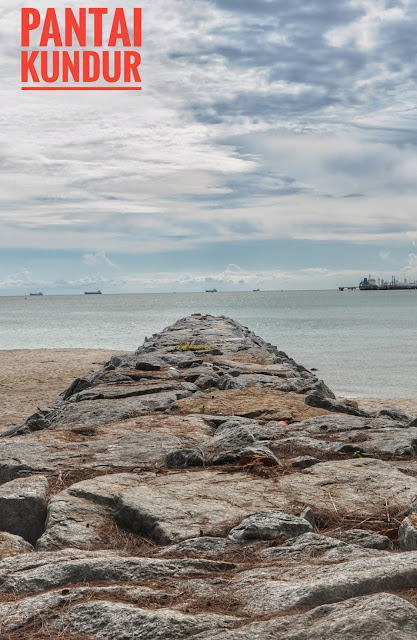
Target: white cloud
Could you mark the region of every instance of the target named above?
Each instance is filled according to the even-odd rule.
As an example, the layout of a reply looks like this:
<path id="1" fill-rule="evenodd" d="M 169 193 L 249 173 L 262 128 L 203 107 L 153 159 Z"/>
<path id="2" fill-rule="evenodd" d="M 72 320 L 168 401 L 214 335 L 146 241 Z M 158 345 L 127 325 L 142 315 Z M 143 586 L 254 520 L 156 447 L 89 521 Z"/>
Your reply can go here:
<path id="1" fill-rule="evenodd" d="M 117 265 L 110 260 L 106 255 L 105 251 L 98 251 L 94 253 L 87 253 L 82 256 L 83 261 L 85 264 L 92 265 L 103 264 L 110 267 L 117 267 Z"/>
<path id="2" fill-rule="evenodd" d="M 2 0 L 0 30 L 0 69 L 2 73 L 0 127 L 3 143 L 0 153 L 0 244 L 5 247 L 80 249 L 86 264 L 113 268 L 107 252 L 154 253 L 193 249 L 211 244 L 287 237 L 314 240 L 337 240 L 386 246 L 391 242 L 408 244 L 417 238 L 416 202 L 415 76 L 402 28 L 414 33 L 414 3 L 400 2 L 394 7 L 382 0 L 360 0 L 329 3 L 325 16 L 322 2 L 310 2 L 311 15 L 324 20 L 312 20 L 290 3 L 262 3 L 225 10 L 221 2 L 194 0 L 144 0 L 143 94 L 81 95 L 48 92 L 45 96 L 20 92 L 18 55 L 20 7 L 10 0 Z M 37 7 L 47 8 L 47 0 L 38 0 Z M 233 279 L 233 264 L 224 277 Z M 67 6 L 79 6 L 75 0 L 69 0 Z M 248 275 L 236 274 L 247 283 Z"/>

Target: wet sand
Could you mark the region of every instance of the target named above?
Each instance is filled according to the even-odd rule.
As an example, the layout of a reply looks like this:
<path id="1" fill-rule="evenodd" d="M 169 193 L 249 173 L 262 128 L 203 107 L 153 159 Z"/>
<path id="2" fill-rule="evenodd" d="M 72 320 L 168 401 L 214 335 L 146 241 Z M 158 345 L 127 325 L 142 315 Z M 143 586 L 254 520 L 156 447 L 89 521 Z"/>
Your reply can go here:
<path id="1" fill-rule="evenodd" d="M 98 349 L 42 349 L 38 350 L 0 350 L 0 432 L 16 424 L 20 424 L 41 405 L 48 406 L 75 378 L 83 375 L 89 371 L 99 369 L 111 356 L 121 352 Z M 403 410 L 411 417 L 417 417 L 417 398 L 402 399 L 353 398 L 357 402 L 360 408 L 371 412 L 375 412 L 383 408 L 398 408 Z"/>

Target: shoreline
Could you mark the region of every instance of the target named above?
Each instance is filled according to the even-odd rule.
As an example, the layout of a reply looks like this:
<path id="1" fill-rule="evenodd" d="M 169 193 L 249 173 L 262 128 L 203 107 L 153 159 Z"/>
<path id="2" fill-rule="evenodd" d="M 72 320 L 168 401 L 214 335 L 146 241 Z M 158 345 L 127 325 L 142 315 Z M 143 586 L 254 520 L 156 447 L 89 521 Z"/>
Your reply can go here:
<path id="1" fill-rule="evenodd" d="M 48 406 L 74 379 L 83 375 L 89 371 L 98 369 L 113 355 L 121 354 L 127 352 L 114 350 L 73 348 L 55 348 L 53 349 L 24 349 L 0 350 L 0 433 L 11 427 L 22 422 L 41 405 Z M 370 412 L 376 412 L 384 408 L 399 408 L 413 418 L 417 416 L 417 398 L 356 398 L 348 398 L 357 402 L 360 408 Z"/>

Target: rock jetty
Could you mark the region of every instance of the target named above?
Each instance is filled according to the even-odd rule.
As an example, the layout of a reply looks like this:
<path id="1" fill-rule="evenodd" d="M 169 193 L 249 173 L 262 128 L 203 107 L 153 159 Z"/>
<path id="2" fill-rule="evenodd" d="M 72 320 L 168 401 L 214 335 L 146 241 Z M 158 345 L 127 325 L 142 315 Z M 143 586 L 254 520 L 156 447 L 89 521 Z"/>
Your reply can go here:
<path id="1" fill-rule="evenodd" d="M 397 409 L 368 414 L 349 401 L 340 401 L 315 375 L 232 319 L 194 314 L 146 340 L 135 353 L 114 356 L 99 370 L 77 379 L 48 407 L 41 407 L 23 423 L 8 430 L 0 437 L 0 637 L 10 640 L 100 640 L 323 640 L 339 638 L 346 640 L 416 640 L 417 629 L 417 422 Z"/>

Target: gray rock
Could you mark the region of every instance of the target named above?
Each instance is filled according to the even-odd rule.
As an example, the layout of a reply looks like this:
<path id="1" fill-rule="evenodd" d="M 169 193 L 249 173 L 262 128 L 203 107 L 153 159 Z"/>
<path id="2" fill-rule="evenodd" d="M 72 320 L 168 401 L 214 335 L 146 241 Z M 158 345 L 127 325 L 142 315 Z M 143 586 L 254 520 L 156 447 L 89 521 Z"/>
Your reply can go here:
<path id="1" fill-rule="evenodd" d="M 367 548 L 386 550 L 390 549 L 392 546 L 390 539 L 386 536 L 371 531 L 359 529 L 351 529 L 349 530 L 341 531 L 336 534 L 333 534 L 337 539 L 347 543 L 358 545 Z"/>
<path id="2" fill-rule="evenodd" d="M 320 606 L 305 613 L 282 616 L 263 622 L 255 622 L 233 630 L 233 636 L 227 631 L 202 634 L 198 640 L 229 640 L 232 636 L 234 640 L 333 640 L 337 639 L 354 640 L 415 640 L 417 632 L 417 609 L 409 602 L 395 595 L 384 593 L 351 599 L 334 604 Z"/>
<path id="3" fill-rule="evenodd" d="M 265 466 L 280 466 L 281 464 L 280 460 L 276 457 L 268 447 L 264 446 L 251 446 L 240 449 L 228 450 L 222 451 L 212 457 L 211 464 L 215 465 L 232 464 L 238 462 L 242 464 L 246 462 L 249 464 L 256 463 L 256 459 Z"/>
<path id="4" fill-rule="evenodd" d="M 319 459 L 311 456 L 298 456 L 298 457 L 290 459 L 290 463 L 291 467 L 298 469 L 304 469 L 312 466 L 315 464 L 319 463 L 320 461 Z"/>
<path id="5" fill-rule="evenodd" d="M 161 369 L 161 364 L 159 363 L 155 360 L 145 360 L 141 359 L 143 360 L 138 360 L 135 365 L 135 369 L 137 370 L 146 371 L 160 371 Z"/>
<path id="6" fill-rule="evenodd" d="M 359 558 L 380 555 L 380 551 L 365 549 L 359 545 L 349 544 L 328 536 L 309 532 L 295 538 L 291 538 L 278 546 L 272 546 L 257 553 L 259 557 L 268 559 L 274 561 L 283 560 L 287 563 L 298 564 L 307 562 L 313 558 L 316 565 L 349 561 Z"/>
<path id="7" fill-rule="evenodd" d="M 402 473 L 387 463 L 379 460 L 364 458 L 336 461 L 322 462 L 307 469 L 302 472 L 283 477 L 280 482 L 280 490 L 293 499 L 309 504 L 315 512 L 319 510 L 329 513 L 334 514 L 336 506 L 340 515 L 359 515 L 364 518 L 371 515 L 380 515 L 382 505 L 388 500 L 388 507 L 393 506 L 399 510 L 407 510 L 415 501 L 417 493 L 417 481 L 413 478 Z"/>
<path id="8" fill-rule="evenodd" d="M 415 639 L 415 607 L 394 596 L 381 595 L 381 590 L 399 591 L 417 588 L 417 552 L 396 553 L 374 547 L 386 545 L 387 539 L 376 534 L 350 531 L 342 540 L 311 532 L 315 523 L 330 518 L 360 522 L 376 520 L 388 509 L 393 519 L 406 512 L 412 529 L 417 492 L 413 460 L 401 463 L 407 474 L 397 470 L 398 460 L 388 463 L 370 457 L 381 454 L 416 456 L 417 427 L 398 411 L 379 412 L 378 416 L 352 415 L 352 403 L 336 401 L 329 389 L 310 372 L 233 320 L 196 314 L 153 336 L 135 353 L 115 357 L 100 370 L 79 378 L 49 407 L 44 407 L 0 441 L 0 483 L 7 494 L 15 477 L 34 485 L 34 473 L 54 476 L 54 485 L 66 488 L 50 500 L 45 531 L 37 543 L 38 550 L 12 535 L 0 532 L 0 557 L 3 539 L 8 557 L 0 561 L 0 634 L 18 633 L 28 638 L 33 631 L 32 620 L 41 614 L 43 628 L 52 638 L 64 632 L 96 638 L 165 638 L 289 640 L 376 638 Z M 277 420 L 291 420 L 291 411 L 281 415 L 280 398 L 289 390 L 298 394 L 313 393 L 330 402 L 331 412 L 299 423 L 281 424 Z M 204 403 L 204 395 L 195 384 L 239 386 L 225 394 L 219 387 L 213 394 L 221 400 L 212 411 L 234 412 L 226 399 L 243 397 L 245 417 L 186 414 L 187 407 Z M 283 467 L 283 474 L 256 464 L 260 461 L 278 466 L 278 453 L 287 459 L 297 451 L 304 468 L 307 455 L 335 459 L 302 469 Z M 241 463 L 240 467 L 186 469 L 186 464 L 217 460 L 215 456 Z M 308 532 L 284 540 L 296 532 L 277 524 L 277 511 L 283 512 L 285 523 L 296 518 Z M 212 346 L 203 353 L 181 352 L 176 348 L 182 341 Z M 226 557 L 238 557 L 239 565 L 219 561 Z M 370 458 L 349 459 L 358 449 Z M 71 478 L 86 477 L 91 478 L 71 485 Z M 181 466 L 174 471 L 166 469 L 166 462 Z M 251 407 L 251 393 L 262 402 Z M 154 543 L 168 545 L 158 551 Z M 334 413 L 338 407 L 351 413 Z M 303 413 L 320 413 L 304 408 Z"/>
<path id="9" fill-rule="evenodd" d="M 224 374 L 217 382 L 217 386 L 219 390 L 238 389 L 244 388 L 245 385 L 244 382 L 237 378 L 229 374 Z"/>
<path id="10" fill-rule="evenodd" d="M 338 564 L 314 565 L 313 571 L 311 564 L 294 566 L 280 573 L 274 564 L 239 572 L 225 591 L 239 600 L 243 610 L 249 615 L 275 615 L 302 606 L 315 606 L 337 602 L 359 596 L 376 593 L 417 587 L 417 552 L 411 552 L 395 554 L 369 549 L 361 549 L 362 557 L 352 560 L 346 560 Z"/>
<path id="11" fill-rule="evenodd" d="M 97 601 L 78 604 L 59 614 L 52 626 L 59 631 L 68 631 L 73 634 L 86 634 L 110 640 L 130 640 L 135 637 L 145 640 L 172 640 L 197 637 L 202 633 L 208 631 L 214 631 L 218 632 L 239 621 L 231 616 L 208 614 L 186 615 L 180 612 L 168 609 L 147 610 L 121 603 Z"/>
<path id="12" fill-rule="evenodd" d="M 229 572 L 237 567 L 232 563 L 202 559 L 163 559 L 130 557 L 110 551 L 86 551 L 72 548 L 56 551 L 31 553 L 5 559 L 0 562 L 0 592 L 17 594 L 36 593 L 69 585 L 102 582 L 109 583 L 144 582 L 194 576 L 208 576 L 221 572 Z"/>
<path id="13" fill-rule="evenodd" d="M 89 549 L 94 544 L 98 544 L 111 527 L 111 521 L 108 509 L 104 507 L 76 497 L 69 494 L 67 489 L 51 499 L 48 505 L 45 531 L 42 536 L 38 539 L 36 547 L 39 550 L 54 550 L 69 547 L 75 547 Z"/>
<path id="14" fill-rule="evenodd" d="M 99 474 L 106 470 L 130 470 L 162 463 L 169 452 L 179 448 L 183 442 L 177 437 L 163 433 L 142 431 L 132 428 L 133 433 L 122 434 L 124 424 L 120 426 L 120 432 L 117 437 L 112 428 L 108 434 L 102 432 L 100 437 L 90 438 L 96 434 L 94 425 L 73 425 L 67 429 L 72 437 L 68 442 L 60 433 L 56 433 L 56 439 L 51 433 L 49 441 L 42 440 L 26 442 L 22 436 L 0 442 L 0 484 L 19 478 L 41 473 L 54 474 L 71 470 L 96 469 Z M 172 431 L 183 429 L 189 422 L 178 421 L 178 427 L 172 421 Z M 204 439 L 203 426 L 195 432 Z M 197 417 L 193 422 L 198 422 Z"/>
<path id="15" fill-rule="evenodd" d="M 316 526 L 316 522 L 313 510 L 309 507 L 306 507 L 302 512 L 299 517 L 310 523 L 313 528 Z"/>
<path id="16" fill-rule="evenodd" d="M 195 383 L 199 388 L 204 390 L 213 388 L 217 387 L 219 381 L 219 377 L 214 373 L 206 374 L 200 375 L 197 379 Z"/>
<path id="17" fill-rule="evenodd" d="M 229 537 L 234 541 L 252 540 L 256 539 L 261 540 L 270 540 L 278 538 L 282 536 L 293 538 L 312 530 L 311 524 L 302 518 L 294 515 L 287 514 L 281 511 L 266 511 L 254 513 L 248 516 L 237 526 L 232 529 L 229 533 Z"/>
<path id="18" fill-rule="evenodd" d="M 200 449 L 188 449 L 184 448 L 170 452 L 166 458 L 166 463 L 168 468 L 177 468 L 198 467 L 204 466 L 205 462 L 204 457 Z"/>
<path id="19" fill-rule="evenodd" d="M 0 531 L 0 561 L 8 557 L 13 556 L 24 553 L 28 553 L 34 550 L 33 546 L 21 537 L 13 534 L 2 531 Z"/>
<path id="20" fill-rule="evenodd" d="M 339 413 L 345 413 L 357 416 L 370 417 L 370 414 L 360 409 L 354 407 L 346 402 L 333 400 L 331 398 L 322 395 L 318 391 L 314 391 L 305 396 L 305 403 L 310 406 L 320 408 Z"/>
<path id="21" fill-rule="evenodd" d="M 405 427 L 410 425 L 411 418 L 401 410 L 393 408 L 391 409 L 383 409 L 379 411 L 376 415 L 377 418 L 383 418 L 387 417 L 397 423 L 403 424 Z"/>
<path id="22" fill-rule="evenodd" d="M 8 532 L 20 536 L 33 545 L 43 532 L 46 514 L 46 504 L 48 489 L 48 480 L 42 476 L 33 476 L 29 478 L 16 479 L 0 486 L 0 530 Z"/>
<path id="23" fill-rule="evenodd" d="M 175 553 L 188 556 L 201 555 L 213 556 L 217 557 L 229 552 L 239 549 L 241 545 L 227 538 L 202 536 L 204 537 L 188 539 L 176 544 L 165 547 L 160 551 L 158 552 L 158 556 L 163 556 Z"/>
<path id="24" fill-rule="evenodd" d="M 283 508 L 289 504 L 287 497 L 277 491 L 277 485 L 271 485 L 268 479 L 240 474 L 233 476 L 211 469 L 194 471 L 173 472 L 149 479 L 145 482 L 139 479 L 136 487 L 120 491 L 116 497 L 116 518 L 121 525 L 130 529 L 161 544 L 173 544 L 189 538 L 203 536 L 223 536 L 227 534 L 234 523 L 250 513 L 254 504 L 263 509 Z"/>
<path id="25" fill-rule="evenodd" d="M 400 548 L 405 551 L 412 551 L 417 549 L 417 515 L 408 515 L 402 522 L 399 528 L 398 537 Z"/>

